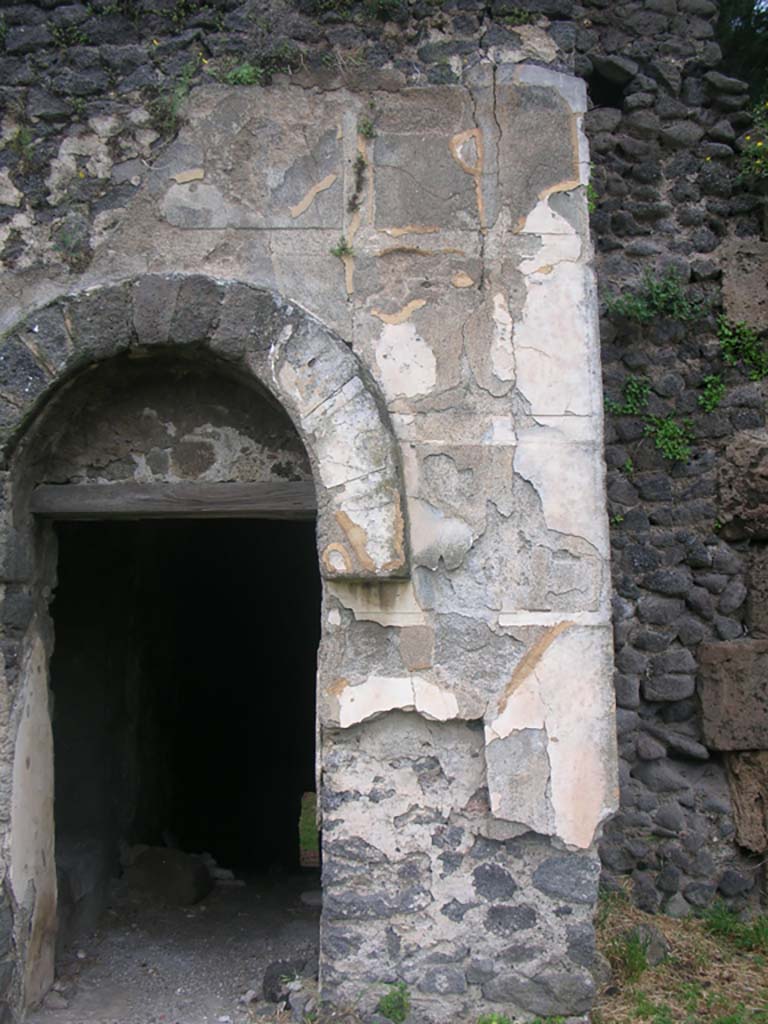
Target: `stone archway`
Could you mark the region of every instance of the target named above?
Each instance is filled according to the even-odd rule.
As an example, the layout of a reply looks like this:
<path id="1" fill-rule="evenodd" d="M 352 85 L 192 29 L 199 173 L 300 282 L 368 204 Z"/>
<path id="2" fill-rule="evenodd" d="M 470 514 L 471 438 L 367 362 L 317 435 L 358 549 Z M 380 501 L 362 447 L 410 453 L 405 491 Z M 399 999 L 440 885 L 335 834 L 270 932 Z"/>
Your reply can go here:
<path id="1" fill-rule="evenodd" d="M 3 437 L 2 460 L 6 468 L 28 425 L 50 396 L 80 369 L 125 351 L 169 347 L 185 351 L 199 346 L 233 366 L 241 374 L 267 389 L 289 413 L 312 461 L 318 504 L 318 531 L 322 573 L 328 578 L 362 580 L 407 576 L 403 503 L 396 448 L 386 412 L 370 377 L 347 345 L 307 313 L 264 290 L 233 282 L 221 282 L 202 276 L 148 275 L 127 282 L 61 298 L 32 314 L 9 332 L 0 352 L 0 428 Z"/>
<path id="2" fill-rule="evenodd" d="M 321 572 L 324 578 L 368 582 L 407 574 L 402 487 L 394 437 L 374 386 L 350 349 L 310 315 L 263 290 L 205 277 L 150 276 L 59 299 L 29 316 L 8 334 L 0 352 L 3 447 L 2 624 L 5 664 L 4 714 L 8 755 L 2 766 L 7 821 L 3 850 L 8 870 L 4 890 L 13 942 L 6 962 L 6 1000 L 13 1010 L 34 1003 L 51 983 L 56 922 L 56 895 L 53 842 L 51 726 L 48 705 L 48 663 L 53 642 L 47 608 L 52 578 L 51 538 L 35 521 L 30 501 L 34 483 L 26 458 L 49 408 L 88 379 L 88 370 L 133 355 L 197 355 L 246 385 L 269 393 L 289 416 L 310 459 L 317 505 L 317 540 Z"/>

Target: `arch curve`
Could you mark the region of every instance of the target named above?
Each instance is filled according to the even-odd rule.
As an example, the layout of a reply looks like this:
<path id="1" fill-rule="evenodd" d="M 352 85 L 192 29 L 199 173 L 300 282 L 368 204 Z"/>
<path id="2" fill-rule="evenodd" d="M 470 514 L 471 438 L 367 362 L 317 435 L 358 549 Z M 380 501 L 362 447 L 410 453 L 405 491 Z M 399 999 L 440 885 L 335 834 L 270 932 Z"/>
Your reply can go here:
<path id="1" fill-rule="evenodd" d="M 221 281 L 202 275 L 143 275 L 133 279 L 58 298 L 18 322 L 0 341 L 0 457 L 6 470 L 27 428 L 55 391 L 86 366 L 126 351 L 179 350 L 187 354 L 199 348 L 229 364 L 239 375 L 271 393 L 289 415 L 307 451 L 312 465 L 318 508 L 318 542 L 321 572 L 328 579 L 366 580 L 405 576 L 408 572 L 403 490 L 397 447 L 387 413 L 373 381 L 351 349 L 339 337 L 305 311 L 269 291 L 238 282 Z"/>

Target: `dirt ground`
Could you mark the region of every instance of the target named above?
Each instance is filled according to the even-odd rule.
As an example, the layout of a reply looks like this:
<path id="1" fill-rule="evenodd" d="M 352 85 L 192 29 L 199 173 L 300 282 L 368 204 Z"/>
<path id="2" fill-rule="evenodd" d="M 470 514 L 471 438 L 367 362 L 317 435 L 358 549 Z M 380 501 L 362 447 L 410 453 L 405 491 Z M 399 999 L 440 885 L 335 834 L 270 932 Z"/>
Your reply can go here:
<path id="1" fill-rule="evenodd" d="M 244 1004 L 240 999 L 249 989 L 261 995 L 265 967 L 277 960 L 317 953 L 319 908 L 307 905 L 300 895 L 320 888 L 317 876 L 312 873 L 298 877 L 268 876 L 247 879 L 243 887 L 217 887 L 204 901 L 190 908 L 162 908 L 118 887 L 100 928 L 65 953 L 58 964 L 56 985 L 45 1006 L 29 1015 L 27 1024 L 242 1024 L 253 1021 L 261 1008 L 258 1003 Z"/>

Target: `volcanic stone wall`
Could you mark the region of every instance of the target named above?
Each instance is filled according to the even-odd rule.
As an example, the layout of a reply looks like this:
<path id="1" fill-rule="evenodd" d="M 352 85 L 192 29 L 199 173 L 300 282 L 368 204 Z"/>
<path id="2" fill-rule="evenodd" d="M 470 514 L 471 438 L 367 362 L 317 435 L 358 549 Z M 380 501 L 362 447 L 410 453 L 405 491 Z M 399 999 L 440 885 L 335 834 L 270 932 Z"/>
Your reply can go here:
<path id="1" fill-rule="evenodd" d="M 720 52 L 715 40 L 716 5 L 709 0 L 649 0 L 643 3 L 508 0 L 427 2 L 312 0 L 279 3 L 99 2 L 84 5 L 44 0 L 2 8 L 4 145 L 0 153 L 0 236 L 4 268 L 0 304 L 16 307 L 75 286 L 96 252 L 108 249 L 126 205 L 151 175 L 183 173 L 194 164 L 194 153 L 163 166 L 164 146 L 183 120 L 188 87 L 206 78 L 251 85 L 290 75 L 293 82 L 328 89 L 361 87 L 375 70 L 380 88 L 449 84 L 463 80 L 483 57 L 505 63 L 526 61 L 586 77 L 594 109 L 587 115 L 594 183 L 592 219 L 603 303 L 602 343 L 606 391 L 613 401 L 607 444 L 615 594 L 616 686 L 622 771 L 622 810 L 607 827 L 601 853 L 608 876 L 631 875 L 635 897 L 644 907 L 684 914 L 720 895 L 737 903 L 754 896 L 759 882 L 756 864 L 766 831 L 735 817 L 725 757 L 736 780 L 759 755 L 755 746 L 720 754 L 713 730 L 704 736 L 697 682 L 703 644 L 739 643 L 755 625 L 760 601 L 747 601 L 762 534 L 728 526 L 739 514 L 738 498 L 722 513 L 717 479 L 728 444 L 737 444 L 746 474 L 759 475 L 765 388 L 722 360 L 716 317 L 722 308 L 724 271 L 729 317 L 742 319 L 739 280 L 761 265 L 761 201 L 737 181 L 737 144 L 750 124 L 745 88 L 719 71 Z M 671 270 L 684 303 L 662 302 L 638 323 L 636 306 L 606 301 L 623 291 L 645 292 Z M 654 421 L 690 418 L 690 456 L 674 461 L 655 446 Z M 727 391 L 717 407 L 706 413 L 699 402 L 705 377 L 720 373 Z M 639 401 L 630 402 L 631 380 L 640 381 Z M 740 435 L 745 431 L 759 432 L 748 444 Z"/>

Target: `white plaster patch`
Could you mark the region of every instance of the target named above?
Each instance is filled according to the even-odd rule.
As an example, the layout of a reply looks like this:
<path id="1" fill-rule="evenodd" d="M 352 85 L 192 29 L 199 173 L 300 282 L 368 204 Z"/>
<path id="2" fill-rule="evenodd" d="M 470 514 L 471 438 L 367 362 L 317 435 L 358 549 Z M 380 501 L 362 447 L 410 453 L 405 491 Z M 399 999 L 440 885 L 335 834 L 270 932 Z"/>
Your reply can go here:
<path id="1" fill-rule="evenodd" d="M 34 911 L 27 935 L 24 939 L 26 950 L 24 988 L 25 999 L 32 1004 L 41 999 L 53 981 L 53 964 L 56 926 L 56 881 L 54 847 L 53 792 L 53 746 L 48 701 L 47 655 L 42 641 L 36 636 L 23 666 L 23 676 L 26 681 L 26 699 L 17 733 L 14 756 L 11 819 L 10 879 L 16 901 L 21 905 L 29 896 L 28 888 L 34 889 Z"/>
<path id="2" fill-rule="evenodd" d="M 371 676 L 361 685 L 345 687 L 339 695 L 339 723 L 343 729 L 393 710 L 416 711 L 431 720 L 446 721 L 458 717 L 458 705 L 455 695 L 418 676 L 397 677 Z"/>
<path id="3" fill-rule="evenodd" d="M 554 628 L 556 635 L 532 661 L 520 680 L 514 680 L 514 688 L 489 715 L 484 734 L 489 745 L 526 730 L 545 730 L 550 771 L 550 808 L 530 810 L 537 820 L 527 822 L 532 827 L 551 817 L 551 830 L 570 846 L 589 848 L 599 825 L 615 810 L 619 798 L 616 772 L 613 697 L 605 683 L 611 668 L 612 652 L 610 626 L 581 627 L 563 622 Z M 489 761 L 489 788 L 493 813 L 506 820 L 526 822 L 526 810 L 515 795 L 515 779 L 499 777 L 504 761 Z"/>
<path id="4" fill-rule="evenodd" d="M 483 439 L 484 443 L 495 446 L 514 446 L 517 442 L 517 436 L 513 416 L 492 416 L 490 419 L 490 427 L 486 435 Z"/>
<path id="5" fill-rule="evenodd" d="M 512 342 L 513 332 L 512 318 L 510 314 L 506 299 L 503 293 L 496 293 L 493 297 L 493 310 L 494 332 L 491 347 L 491 362 L 493 371 L 498 380 L 511 381 L 515 379 L 515 356 Z"/>
<path id="6" fill-rule="evenodd" d="M 521 318 L 514 326 L 513 335 L 518 387 L 529 402 L 534 416 L 597 415 L 600 409 L 601 393 L 596 373 L 594 322 L 595 301 L 591 271 L 582 261 L 582 240 L 568 221 L 551 209 L 548 200 L 541 200 L 526 218 L 523 234 L 537 234 L 542 244 L 535 256 L 522 261 L 519 268 L 525 276 L 526 296 Z"/>
<path id="7" fill-rule="evenodd" d="M 514 471 L 531 483 L 540 497 L 544 518 L 548 528 L 567 535 L 579 536 L 590 542 L 606 559 L 609 553 L 608 530 L 601 451 L 594 445 L 567 443 L 555 446 L 534 437 L 520 437 L 514 458 Z"/>
<path id="8" fill-rule="evenodd" d="M 422 396 L 428 394 L 434 388 L 437 377 L 437 365 L 435 356 L 429 345 L 418 333 L 413 323 L 385 324 L 375 348 L 375 356 L 385 394 L 389 398 Z"/>
<path id="9" fill-rule="evenodd" d="M 408 502 L 411 543 L 414 564 L 422 565 L 436 570 L 442 560 L 448 569 L 457 569 L 474 542 L 474 536 L 469 524 L 457 518 L 446 516 L 440 509 L 421 499 L 411 498 Z"/>

